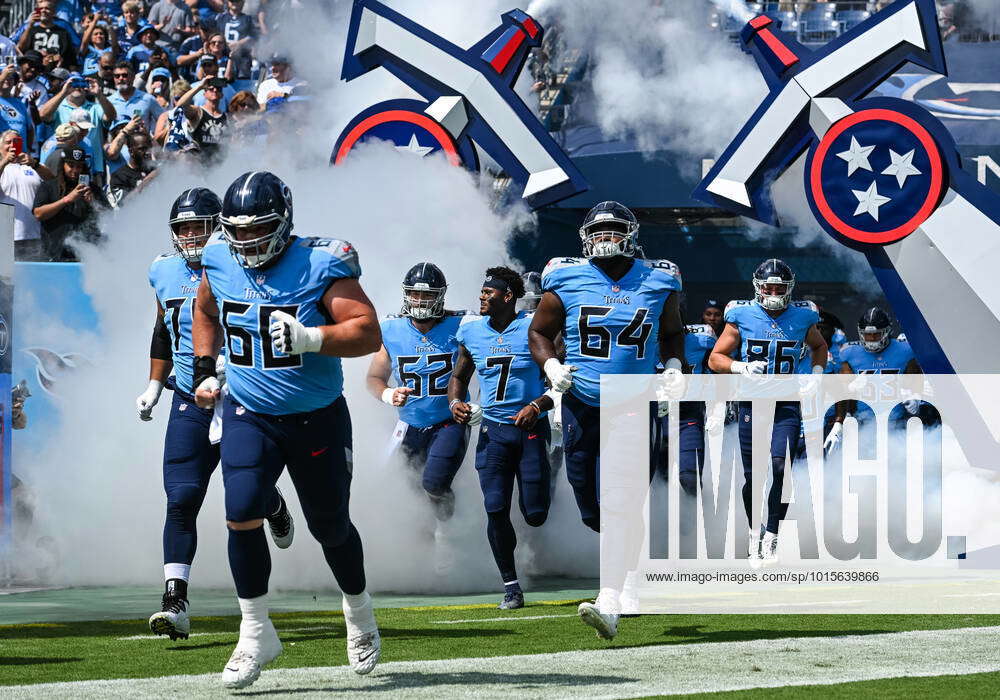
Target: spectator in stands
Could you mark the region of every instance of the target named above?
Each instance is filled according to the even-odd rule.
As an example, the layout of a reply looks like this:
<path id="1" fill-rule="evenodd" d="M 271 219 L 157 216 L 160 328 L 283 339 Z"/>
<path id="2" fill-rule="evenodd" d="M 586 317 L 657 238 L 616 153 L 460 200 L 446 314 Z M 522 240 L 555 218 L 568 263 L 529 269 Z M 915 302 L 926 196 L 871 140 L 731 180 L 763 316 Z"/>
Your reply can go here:
<path id="1" fill-rule="evenodd" d="M 200 107 L 196 107 L 198 113 L 184 112 L 190 126 L 189 139 L 205 159 L 210 159 L 217 154 L 223 141 L 227 125 L 227 117 L 220 107 L 223 85 L 225 81 L 220 78 L 212 78 L 201 82 L 198 86 L 192 86 L 177 102 L 177 108 L 184 108 L 193 102 L 195 95 L 203 91 L 206 101 Z"/>
<path id="2" fill-rule="evenodd" d="M 117 92 L 110 99 L 111 104 L 115 106 L 118 115 L 130 117 L 136 114 L 142 114 L 148 130 L 153 128 L 158 117 L 162 113 L 162 109 L 153 97 L 144 91 L 136 88 L 134 84 L 135 78 L 134 70 L 129 62 L 121 61 L 115 65 L 114 76 Z"/>
<path id="3" fill-rule="evenodd" d="M 199 87 L 203 81 L 219 77 L 219 66 L 214 56 L 205 54 L 199 62 L 197 76 L 200 79 L 191 87 Z M 223 112 L 227 112 L 229 100 L 237 93 L 228 82 L 229 75 L 225 81 L 225 83 L 222 88 L 222 98 L 220 105 Z M 204 92 L 198 92 L 194 99 L 194 105 L 201 106 L 206 102 L 206 96 Z M 231 67 L 232 63 L 228 65 Z"/>
<path id="4" fill-rule="evenodd" d="M 135 73 L 141 74 L 146 70 L 150 63 L 150 58 L 154 50 L 158 48 L 157 41 L 160 36 L 160 32 L 152 25 L 147 23 L 143 23 L 142 27 L 138 30 L 137 35 L 139 43 L 131 47 L 125 55 L 125 60 L 131 62 Z"/>
<path id="5" fill-rule="evenodd" d="M 183 116 L 175 119 L 175 106 L 168 111 L 164 111 L 159 117 L 153 132 L 154 141 L 161 146 L 166 146 L 167 138 L 172 128 L 180 124 L 183 129 L 184 124 Z M 176 104 L 179 99 L 191 89 L 191 85 L 184 79 L 178 79 L 172 83 L 170 94 L 172 104 Z M 192 119 L 197 119 L 197 109 L 192 103 L 187 109 Z M 178 148 L 169 150 L 183 150 Z"/>
<path id="6" fill-rule="evenodd" d="M 97 72 L 96 76 L 91 76 L 96 78 L 100 86 L 102 92 L 109 98 L 117 92 L 113 75 L 114 73 L 114 67 L 117 61 L 110 53 L 105 53 L 98 58 Z"/>
<path id="7" fill-rule="evenodd" d="M 267 130 L 267 123 L 260 111 L 260 106 L 252 92 L 244 90 L 235 94 L 229 102 L 227 114 L 230 118 L 230 132 L 234 139 L 241 141 L 266 136 Z"/>
<path id="8" fill-rule="evenodd" d="M 104 185 L 103 129 L 117 118 L 118 110 L 111 99 L 105 96 L 95 78 L 83 78 L 74 72 L 66 82 L 62 90 L 45 104 L 40 111 L 41 118 L 46 121 L 54 120 L 57 125 L 72 122 L 88 132 L 84 138 L 88 151 L 93 157 L 91 164 L 100 184 Z"/>
<path id="9" fill-rule="evenodd" d="M 43 63 L 41 53 L 30 49 L 17 59 L 18 68 L 21 85 L 19 95 L 26 103 L 40 99 L 44 102 L 48 100 L 49 95 L 47 85 L 40 80 L 39 76 L 43 69 Z M 37 93 L 36 97 L 33 93 Z"/>
<path id="10" fill-rule="evenodd" d="M 45 49 L 58 52 L 62 58 L 62 66 L 69 68 L 77 66 L 76 49 L 73 36 L 67 28 L 55 22 L 55 10 L 56 4 L 54 0 L 38 0 L 37 4 L 28 21 L 28 27 L 21 36 L 17 44 L 17 48 L 22 54 L 29 50 L 41 51 Z"/>
<path id="11" fill-rule="evenodd" d="M 224 76 L 232 76 L 233 74 L 229 66 L 230 60 L 230 51 L 227 43 L 224 37 L 218 33 L 214 33 L 210 36 L 206 46 L 206 55 L 211 55 L 216 59 L 220 70 Z"/>
<path id="12" fill-rule="evenodd" d="M 33 136 L 34 129 L 29 108 L 19 96 L 18 86 L 19 80 L 16 68 L 12 65 L 8 65 L 0 73 L 0 131 L 14 130 L 21 136 L 24 144 L 23 151 L 34 152 Z"/>
<path id="13" fill-rule="evenodd" d="M 232 59 L 235 65 L 233 73 L 233 79 L 246 80 L 250 78 L 253 58 L 253 48 L 259 33 L 258 28 L 251 17 L 243 12 L 244 0 L 226 0 L 227 11 L 216 16 L 216 29 L 227 40 Z"/>
<path id="14" fill-rule="evenodd" d="M 100 57 L 106 53 L 111 55 L 112 66 L 118 53 L 118 44 L 112 41 L 107 16 L 92 14 L 83 19 L 84 34 L 80 44 L 79 61 L 83 66 L 83 75 L 97 71 Z"/>
<path id="15" fill-rule="evenodd" d="M 124 19 L 124 23 L 119 27 L 117 37 L 120 52 L 126 54 L 134 46 L 140 43 L 138 33 L 142 26 L 141 20 L 142 16 L 140 3 L 136 0 L 128 0 L 122 4 L 122 15 Z"/>
<path id="16" fill-rule="evenodd" d="M 132 118 L 120 118 L 114 122 L 109 130 L 108 140 L 105 146 L 105 161 L 107 171 L 112 175 L 128 162 L 129 156 L 127 141 L 131 134 L 140 132 L 147 133 L 142 117 L 138 115 Z"/>
<path id="17" fill-rule="evenodd" d="M 42 145 L 40 159 L 50 171 L 57 173 L 61 157 L 62 148 L 79 144 L 87 152 L 89 148 L 85 143 L 81 144 L 81 140 L 85 137 L 86 133 L 85 129 L 75 123 L 69 122 L 57 125 L 54 135 Z M 93 155 L 88 152 L 88 157 Z"/>
<path id="18" fill-rule="evenodd" d="M 100 193 L 93 185 L 79 182 L 80 176 L 88 169 L 87 156 L 84 150 L 77 145 L 62 149 L 62 163 L 55 177 L 42 183 L 36 194 L 33 213 L 41 223 L 42 242 L 45 256 L 52 261 L 74 260 L 75 256 L 67 247 L 67 242 L 74 234 L 88 240 L 95 240 L 99 235 L 96 225 L 97 212 L 94 204 L 100 200 Z"/>
<path id="19" fill-rule="evenodd" d="M 305 85 L 306 81 L 295 77 L 293 67 L 289 59 L 285 55 L 275 54 L 270 61 L 270 69 L 271 77 L 261 83 L 257 91 L 257 100 L 263 111 L 269 99 L 287 97 L 293 89 L 301 85 Z"/>
<path id="20" fill-rule="evenodd" d="M 117 208 L 120 204 L 123 198 L 133 191 L 139 192 L 146 184 L 155 177 L 157 172 L 155 164 L 151 157 L 152 140 L 149 134 L 144 131 L 135 131 L 128 136 L 128 146 L 129 158 L 127 163 L 116 170 L 110 181 L 110 199 Z"/>
<path id="21" fill-rule="evenodd" d="M 0 189 L 4 195 L 0 202 L 14 206 L 14 236 L 15 256 L 16 260 L 33 261 L 42 260 L 41 230 L 39 221 L 35 217 L 32 210 L 36 194 L 43 181 L 55 177 L 51 171 L 28 154 L 17 149 L 16 144 L 20 137 L 17 132 L 9 130 L 0 135 Z"/>
<path id="22" fill-rule="evenodd" d="M 138 89 L 148 92 L 152 82 L 152 74 L 155 69 L 166 70 L 168 74 L 172 75 L 171 68 L 171 60 L 166 50 L 160 46 L 154 46 L 149 55 L 148 60 L 141 70 L 136 72 L 138 73 L 133 85 Z"/>
<path id="23" fill-rule="evenodd" d="M 211 23 L 196 17 L 194 21 L 194 27 L 197 33 L 184 41 L 180 48 L 177 63 L 181 75 L 190 81 L 196 80 L 195 72 L 198 61 L 207 53 L 207 44 L 210 37 L 214 32 L 214 28 Z"/>
<path id="24" fill-rule="evenodd" d="M 16 43 L 6 36 L 0 35 L 0 65 L 6 65 L 14 61 L 17 55 L 17 50 Z"/>
<path id="25" fill-rule="evenodd" d="M 156 67 L 149 72 L 148 85 L 143 87 L 148 93 L 152 95 L 162 109 L 168 110 L 173 106 L 172 102 L 171 93 L 172 76 L 169 70 L 163 67 Z"/>
<path id="26" fill-rule="evenodd" d="M 157 28 L 163 37 L 177 48 L 185 39 L 198 32 L 194 27 L 192 11 L 184 0 L 158 0 L 150 9 L 147 19 L 153 26 Z"/>

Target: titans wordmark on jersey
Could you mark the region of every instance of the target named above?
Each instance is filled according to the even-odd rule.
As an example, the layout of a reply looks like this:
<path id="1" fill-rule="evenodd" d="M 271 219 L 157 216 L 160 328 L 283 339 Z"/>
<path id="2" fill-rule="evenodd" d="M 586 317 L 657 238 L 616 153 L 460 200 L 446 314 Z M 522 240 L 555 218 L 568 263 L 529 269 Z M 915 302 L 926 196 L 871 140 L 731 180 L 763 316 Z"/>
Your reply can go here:
<path id="1" fill-rule="evenodd" d="M 501 423 L 513 423 L 514 416 L 527 404 L 544 393 L 545 387 L 539 367 L 532 359 L 528 343 L 528 331 L 534 312 L 520 312 L 507 328 L 501 332 L 492 327 L 489 317 L 482 317 L 461 326 L 458 332 L 458 341 L 467 349 L 475 364 L 481 387 L 480 400 L 484 415 L 487 419 Z"/>
<path id="2" fill-rule="evenodd" d="M 566 364 L 577 366 L 570 391 L 588 405 L 599 405 L 601 374 L 653 374 L 659 358 L 658 337 L 660 315 L 669 295 L 680 290 L 682 285 L 680 273 L 676 265 L 667 260 L 634 260 L 631 269 L 619 280 L 612 280 L 596 265 L 585 258 L 553 258 L 542 272 L 542 289 L 560 296 L 566 315 L 565 326 L 563 330 L 567 353 Z"/>
<path id="3" fill-rule="evenodd" d="M 381 324 L 383 344 L 389 356 L 393 377 L 397 386 L 413 389 L 406 402 L 399 410 L 400 419 L 409 425 L 419 428 L 427 428 L 450 419 L 451 413 L 448 403 L 447 389 L 458 353 L 458 326 L 480 317 L 466 315 L 464 311 L 448 311 L 426 334 L 418 330 L 409 316 L 388 316 Z"/>
<path id="4" fill-rule="evenodd" d="M 193 349 L 191 328 L 193 308 L 201 278 L 201 271 L 192 269 L 180 255 L 176 253 L 158 256 L 151 264 L 149 270 L 149 281 L 155 293 L 158 302 L 164 313 L 164 322 L 170 335 L 176 387 L 189 394 L 193 394 Z"/>
<path id="5" fill-rule="evenodd" d="M 741 339 L 739 359 L 745 362 L 766 361 L 768 374 L 791 374 L 795 373 L 808 330 L 819 320 L 818 308 L 812 301 L 794 301 L 780 314 L 773 318 L 754 300 L 734 300 L 728 303 L 724 313 L 726 322 L 738 327 Z"/>
<path id="6" fill-rule="evenodd" d="M 306 326 L 328 325 L 331 321 L 321 304 L 321 299 L 329 287 L 339 279 L 360 278 L 361 270 L 355 249 L 345 241 L 327 238 L 293 236 L 287 247 L 274 264 L 263 269 L 249 269 L 239 264 L 223 240 L 214 238 L 203 251 L 202 263 L 219 310 L 219 320 L 225 331 L 228 387 L 233 398 L 251 411 L 273 415 L 309 412 L 329 405 L 342 395 L 343 376 L 340 358 L 313 353 L 286 355 L 276 349 L 269 334 L 270 314 L 278 309 L 290 314 Z"/>

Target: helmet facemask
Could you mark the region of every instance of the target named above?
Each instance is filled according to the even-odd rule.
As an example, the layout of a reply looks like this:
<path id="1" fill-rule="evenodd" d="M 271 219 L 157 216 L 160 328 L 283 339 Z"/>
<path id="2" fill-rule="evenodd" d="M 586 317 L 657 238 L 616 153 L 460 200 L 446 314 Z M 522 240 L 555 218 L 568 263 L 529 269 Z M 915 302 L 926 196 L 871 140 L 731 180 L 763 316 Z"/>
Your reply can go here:
<path id="1" fill-rule="evenodd" d="M 203 251 L 215 229 L 216 217 L 186 217 L 182 216 L 175 219 L 170 220 L 169 225 L 172 239 L 175 249 L 188 264 L 200 264 Z M 202 225 L 194 232 L 180 232 L 189 223 L 196 223 Z"/>
<path id="2" fill-rule="evenodd" d="M 762 280 L 755 277 L 753 283 L 757 303 L 761 305 L 765 310 L 772 311 L 777 311 L 786 309 L 791 299 L 793 287 L 795 283 L 794 279 L 790 280 L 784 279 L 776 276 L 772 276 Z M 779 285 L 785 288 L 784 294 L 765 294 L 764 287 L 772 285 Z"/>
<path id="3" fill-rule="evenodd" d="M 859 324 L 858 329 L 859 337 L 863 348 L 868 351 L 874 353 L 879 353 L 888 346 L 890 333 L 890 328 L 880 328 L 873 326 L 860 326 Z M 869 340 L 864 337 L 867 335 L 874 335 L 877 334 L 878 338 L 874 340 Z"/>
<path id="4" fill-rule="evenodd" d="M 440 317 L 444 315 L 444 306 L 447 287 L 432 287 L 422 281 L 412 285 L 403 285 L 403 302 L 401 314 L 409 316 L 415 320 L 426 320 Z"/>
<path id="5" fill-rule="evenodd" d="M 270 261 L 283 251 L 287 241 L 288 219 L 276 213 L 258 217 L 245 215 L 221 218 L 223 232 L 232 253 L 243 266 L 252 269 L 261 267 Z M 256 226 L 274 222 L 272 230 L 262 235 L 246 240 L 240 240 L 237 236 L 237 228 Z"/>
<path id="6" fill-rule="evenodd" d="M 635 235 L 639 226 L 633 222 L 617 218 L 608 214 L 581 228 L 579 232 L 583 247 L 584 256 L 589 259 L 596 258 L 609 258 L 621 256 L 631 257 L 635 256 Z"/>

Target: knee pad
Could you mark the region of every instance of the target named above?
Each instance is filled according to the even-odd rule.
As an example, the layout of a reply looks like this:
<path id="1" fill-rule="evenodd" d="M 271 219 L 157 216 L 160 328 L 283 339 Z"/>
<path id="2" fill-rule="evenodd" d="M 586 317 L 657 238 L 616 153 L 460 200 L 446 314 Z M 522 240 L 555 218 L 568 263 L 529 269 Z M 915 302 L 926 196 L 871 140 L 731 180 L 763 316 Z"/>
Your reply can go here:
<path id="1" fill-rule="evenodd" d="M 173 510 L 181 512 L 187 512 L 194 511 L 196 514 L 202 503 L 207 489 L 203 488 L 198 484 L 194 483 L 183 483 L 181 484 L 174 484 L 167 488 L 167 498 L 168 510 Z"/>
<path id="2" fill-rule="evenodd" d="M 308 523 L 308 527 L 310 532 L 320 545 L 326 548 L 335 548 L 343 544 L 347 539 L 351 530 L 351 524 L 349 520 L 342 522 L 334 518 L 325 518 L 317 522 L 314 520 Z"/>
<path id="3" fill-rule="evenodd" d="M 538 511 L 540 512 L 524 513 L 524 517 L 527 524 L 532 527 L 539 527 L 546 522 L 548 514 L 546 511 Z"/>

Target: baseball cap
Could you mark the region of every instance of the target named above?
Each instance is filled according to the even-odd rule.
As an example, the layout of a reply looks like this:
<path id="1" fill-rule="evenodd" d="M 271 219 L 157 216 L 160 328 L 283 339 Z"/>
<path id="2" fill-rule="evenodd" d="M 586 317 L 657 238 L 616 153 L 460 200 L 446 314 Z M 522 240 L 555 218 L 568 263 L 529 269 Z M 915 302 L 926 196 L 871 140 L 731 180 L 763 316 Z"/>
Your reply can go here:
<path id="1" fill-rule="evenodd" d="M 151 31 L 155 33 L 158 38 L 161 35 L 158 29 L 153 25 L 147 22 L 142 24 L 135 34 L 136 38 L 140 36 L 144 33 Z"/>
<path id="2" fill-rule="evenodd" d="M 198 65 L 209 63 L 217 63 L 217 60 L 215 56 L 210 54 L 205 54 L 198 60 Z"/>
<path id="3" fill-rule="evenodd" d="M 28 50 L 18 57 L 17 61 L 17 65 L 21 65 L 23 63 L 31 63 L 38 66 L 41 66 L 43 62 L 42 56 L 37 50 Z"/>
<path id="4" fill-rule="evenodd" d="M 168 69 L 162 67 L 158 67 L 153 69 L 150 73 L 149 81 L 151 82 L 157 78 L 166 78 L 168 81 L 172 79 L 172 75 Z"/>
<path id="5" fill-rule="evenodd" d="M 48 74 L 50 78 L 52 78 L 64 81 L 70 78 L 70 73 L 66 68 L 58 67 L 51 70 Z"/>
<path id="6" fill-rule="evenodd" d="M 288 56 L 284 54 L 277 53 L 271 55 L 269 62 L 270 65 L 278 64 L 282 64 L 289 65 L 291 62 L 288 57 Z"/>
<path id="7" fill-rule="evenodd" d="M 131 121 L 131 117 L 118 117 L 110 126 L 109 133 L 114 134 L 118 129 L 122 128 L 126 125 Z"/>
<path id="8" fill-rule="evenodd" d="M 62 123 L 55 130 L 55 135 L 57 139 L 68 139 L 80 131 L 73 123 Z"/>
<path id="9" fill-rule="evenodd" d="M 90 115 L 88 111 L 82 108 L 78 108 L 69 113 L 69 121 L 75 124 L 82 129 L 86 129 L 88 130 L 94 128 L 94 124 L 90 120 Z"/>
<path id="10" fill-rule="evenodd" d="M 89 156 L 84 149 L 75 145 L 73 146 L 65 146 L 61 149 L 61 157 L 63 161 L 85 163 L 89 162 Z"/>

